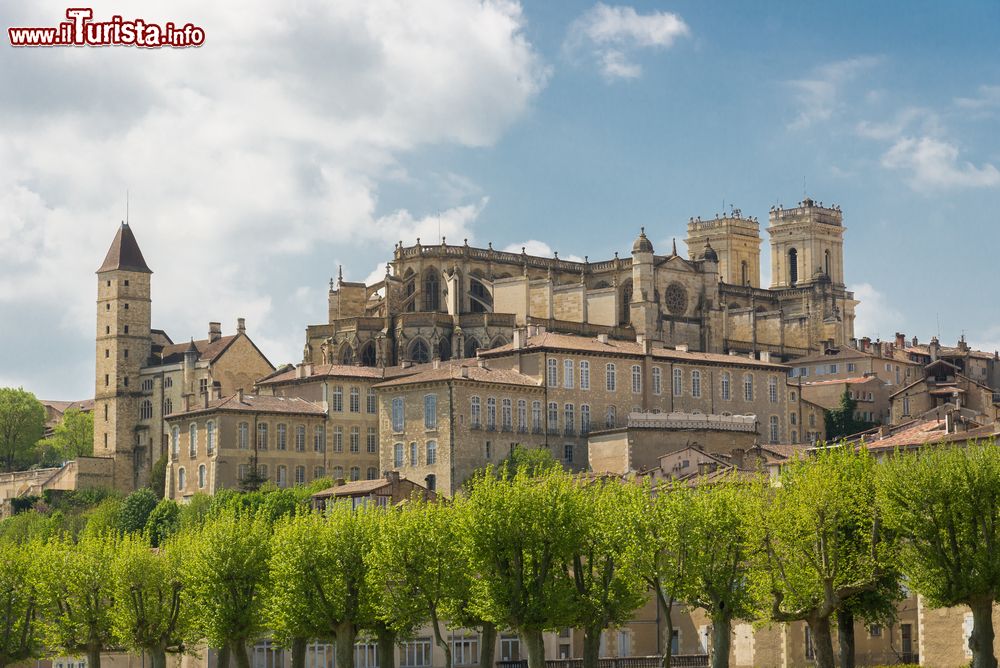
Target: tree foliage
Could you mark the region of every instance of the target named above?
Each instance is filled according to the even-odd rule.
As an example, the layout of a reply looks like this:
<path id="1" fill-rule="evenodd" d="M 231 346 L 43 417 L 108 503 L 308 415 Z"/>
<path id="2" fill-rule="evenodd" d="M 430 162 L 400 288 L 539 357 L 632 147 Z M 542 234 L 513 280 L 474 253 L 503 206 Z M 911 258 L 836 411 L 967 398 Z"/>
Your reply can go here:
<path id="1" fill-rule="evenodd" d="M 834 442 L 872 428 L 876 424 L 855 418 L 858 402 L 851 397 L 849 390 L 845 389 L 840 399 L 838 406 L 834 409 L 824 410 L 826 437 L 829 442 Z"/>
<path id="2" fill-rule="evenodd" d="M 0 541 L 0 668 L 38 656 L 40 651 L 36 618 L 39 599 L 36 572 L 33 564 L 35 556 L 42 552 L 42 543 L 35 541 L 20 545 L 13 542 Z"/>
<path id="3" fill-rule="evenodd" d="M 142 532 L 145 528 L 149 517 L 158 503 L 157 496 L 150 488 L 140 488 L 127 496 L 122 503 L 118 515 L 118 530 L 122 533 L 129 533 Z"/>
<path id="4" fill-rule="evenodd" d="M 37 442 L 41 439 L 44 433 L 46 418 L 46 412 L 43 406 L 32 393 L 22 389 L 5 387 L 0 389 L 0 468 L 4 471 L 13 471 L 32 462 Z"/>
<path id="5" fill-rule="evenodd" d="M 94 427 L 93 414 L 74 408 L 70 408 L 63 413 L 62 419 L 56 424 L 50 437 L 39 441 L 38 445 L 42 452 L 42 462 L 48 464 L 57 464 L 83 456 L 93 456 L 93 431 Z"/>
<path id="6" fill-rule="evenodd" d="M 151 547 L 157 547 L 164 543 L 168 538 L 176 533 L 180 528 L 180 508 L 177 503 L 170 499 L 161 499 L 149 515 L 143 532 L 148 537 Z"/>

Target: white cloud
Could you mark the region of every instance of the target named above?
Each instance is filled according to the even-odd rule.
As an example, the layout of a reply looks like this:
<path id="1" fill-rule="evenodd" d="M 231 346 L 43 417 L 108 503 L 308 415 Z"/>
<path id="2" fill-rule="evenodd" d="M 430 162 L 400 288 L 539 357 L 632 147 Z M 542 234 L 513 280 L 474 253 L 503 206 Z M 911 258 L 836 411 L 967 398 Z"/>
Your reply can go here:
<path id="1" fill-rule="evenodd" d="M 973 349 L 988 352 L 1000 351 L 1000 325 L 996 325 L 988 327 L 980 334 L 971 338 L 969 344 Z"/>
<path id="2" fill-rule="evenodd" d="M 993 164 L 985 163 L 979 167 L 967 161 L 959 161 L 959 149 L 951 143 L 925 136 L 917 138 L 913 137 L 904 137 L 895 142 L 882 157 L 881 163 L 886 169 L 901 170 L 909 174 L 909 183 L 914 190 L 963 188 L 996 187 L 1000 185 L 1000 171 Z"/>
<path id="3" fill-rule="evenodd" d="M 1000 85 L 981 85 L 978 89 L 978 95 L 971 97 L 961 97 L 955 98 L 955 104 L 960 108 L 980 112 L 995 109 L 1000 109 Z"/>
<path id="4" fill-rule="evenodd" d="M 399 158 L 426 145 L 490 146 L 527 113 L 549 74 L 526 36 L 520 4 L 506 0 L 345 0 L 334 3 L 312 0 L 289 4 L 250 0 L 239 9 L 195 0 L 158 0 L 142 4 L 142 19 L 188 21 L 205 27 L 207 42 L 199 49 L 70 48 L 5 50 L 0 88 L 25 92 L 0 98 L 0 321 L 28 317 L 37 322 L 39 351 L 65 350 L 67 337 L 77 341 L 77 351 L 92 356 L 94 274 L 123 215 L 125 190 L 132 191 L 131 224 L 154 275 L 154 323 L 184 337 L 202 332 L 207 320 L 248 316 L 252 335 L 290 350 L 300 348 L 303 317 L 294 298 L 282 299 L 305 282 L 320 286 L 336 269 L 328 264 L 334 254 L 368 266 L 391 253 L 391 242 L 435 239 L 439 231 L 457 240 L 469 235 L 487 199 L 456 174 L 440 216 L 400 209 L 385 214 L 379 207 L 379 184 L 400 177 Z M 23 5 L 7 13 L 8 25 L 56 25 L 66 6 L 47 0 Z M 95 5 L 95 18 L 136 15 L 134 3 L 114 0 Z M 11 339 L 0 330 L 0 344 L 8 349 Z"/>
<path id="5" fill-rule="evenodd" d="M 583 49 L 588 51 L 593 56 L 606 80 L 639 78 L 642 72 L 641 66 L 630 59 L 631 53 L 640 48 L 664 49 L 671 47 L 678 38 L 690 36 L 690 29 L 680 16 L 669 12 L 657 11 L 647 14 L 638 14 L 634 8 L 626 6 L 609 6 L 600 2 L 571 23 L 565 46 L 570 53 Z"/>
<path id="6" fill-rule="evenodd" d="M 873 56 L 860 56 L 854 58 L 833 62 L 817 68 L 809 78 L 787 82 L 793 91 L 799 111 L 796 117 L 789 125 L 789 129 L 798 130 L 807 128 L 817 123 L 828 121 L 843 105 L 841 97 L 843 87 L 864 72 L 874 68 L 882 61 L 881 57 Z"/>
<path id="7" fill-rule="evenodd" d="M 901 312 L 891 306 L 887 298 L 870 283 L 862 283 L 849 286 L 855 297 L 860 303 L 856 308 L 854 329 L 856 338 L 866 337 L 888 339 L 897 331 L 902 331 L 902 327 L 905 323 Z"/>
<path id="8" fill-rule="evenodd" d="M 554 251 L 550 245 L 542 241 L 532 239 L 518 243 L 512 243 L 501 249 L 506 252 L 519 253 L 523 250 L 526 254 L 541 257 L 554 257 Z M 585 258 L 572 254 L 560 256 L 559 259 L 577 262 L 583 262 Z"/>

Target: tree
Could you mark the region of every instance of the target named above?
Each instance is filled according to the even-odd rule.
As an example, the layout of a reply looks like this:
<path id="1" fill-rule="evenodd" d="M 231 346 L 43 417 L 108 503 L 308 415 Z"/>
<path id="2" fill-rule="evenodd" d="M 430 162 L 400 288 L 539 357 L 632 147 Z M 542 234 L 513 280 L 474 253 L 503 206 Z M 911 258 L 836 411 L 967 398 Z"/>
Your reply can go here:
<path id="1" fill-rule="evenodd" d="M 46 414 L 44 407 L 33 394 L 20 388 L 0 388 L 0 466 L 5 471 L 11 471 L 31 461 L 36 443 L 41 439 L 44 433 Z"/>
<path id="2" fill-rule="evenodd" d="M 834 409 L 824 410 L 824 415 L 827 441 L 833 442 L 872 428 L 876 424 L 855 418 L 858 402 L 850 396 L 849 390 L 845 389 L 841 397 L 838 407 Z"/>
<path id="3" fill-rule="evenodd" d="M 555 459 L 548 448 L 528 448 L 517 444 L 495 470 L 496 475 L 506 475 L 511 479 L 520 469 L 526 469 L 529 476 L 537 476 L 553 470 L 561 470 L 562 466 L 559 461 Z"/>
<path id="4" fill-rule="evenodd" d="M 764 548 L 754 573 L 756 589 L 762 601 L 768 601 L 768 617 L 777 622 L 806 621 L 811 630 L 818 668 L 834 668 L 834 659 L 830 620 L 849 598 L 865 591 L 872 591 L 895 558 L 892 544 L 884 540 L 875 500 L 874 473 L 875 462 L 866 449 L 843 446 L 822 450 L 811 460 L 794 460 L 781 473 L 780 483 L 760 506 L 761 514 L 756 524 L 756 539 Z"/>
<path id="5" fill-rule="evenodd" d="M 687 535 L 687 567 L 690 577 L 681 587 L 682 597 L 689 606 L 705 609 L 712 621 L 712 668 L 722 668 L 729 665 L 732 624 L 733 619 L 750 618 L 755 611 L 753 591 L 749 585 L 752 559 L 757 549 L 753 541 L 751 522 L 766 484 L 761 478 L 748 479 L 737 473 L 732 473 L 711 484 L 702 483 L 684 493 L 690 495 L 690 531 Z"/>
<path id="6" fill-rule="evenodd" d="M 41 551 L 42 545 L 36 542 L 25 545 L 19 545 L 12 542 L 0 542 L 0 627 L 0 668 L 23 661 L 36 655 L 39 650 L 36 623 L 38 600 L 37 579 L 33 565 L 34 557 Z"/>
<path id="7" fill-rule="evenodd" d="M 633 519 L 624 512 L 636 491 L 643 492 L 642 488 L 616 478 L 591 481 L 584 484 L 577 483 L 575 501 L 582 530 L 576 534 L 571 559 L 564 563 L 567 578 L 571 578 L 574 588 L 574 625 L 583 629 L 583 668 L 598 668 L 601 633 L 610 626 L 625 624 L 646 599 L 645 583 L 631 561 L 627 557 L 628 551 L 638 538 L 639 531 Z"/>
<path id="8" fill-rule="evenodd" d="M 158 498 L 164 499 L 166 483 L 166 475 L 168 464 L 168 459 L 167 454 L 165 451 L 154 463 L 150 473 L 149 486 Z"/>
<path id="9" fill-rule="evenodd" d="M 158 547 L 180 529 L 180 509 L 177 503 L 170 499 L 161 499 L 149 515 L 144 530 L 145 535 L 147 536 L 152 547 Z"/>
<path id="10" fill-rule="evenodd" d="M 50 453 L 45 456 L 45 460 L 58 463 L 79 458 L 80 456 L 93 456 L 93 414 L 74 408 L 69 408 L 63 415 L 62 419 L 56 424 L 50 437 L 40 441 L 37 445 Z"/>
<path id="11" fill-rule="evenodd" d="M 165 668 L 167 652 L 178 653 L 183 651 L 185 639 L 189 634 L 189 622 L 191 614 L 188 597 L 182 582 L 182 563 L 179 550 L 169 544 L 154 550 L 144 536 L 137 534 L 123 536 L 117 547 L 112 566 L 114 586 L 114 602 L 111 609 L 112 626 L 117 640 L 130 650 L 146 652 L 150 655 L 152 668 Z"/>
<path id="12" fill-rule="evenodd" d="M 148 488 L 140 488 L 128 495 L 122 502 L 118 517 L 118 530 L 122 533 L 142 532 L 146 526 L 149 516 L 157 505 L 158 499 L 154 492 Z"/>
<path id="13" fill-rule="evenodd" d="M 456 520 L 459 509 L 441 502 L 413 500 L 402 510 L 384 514 L 372 549 L 366 555 L 370 579 L 377 594 L 374 598 L 379 615 L 397 635 L 404 635 L 426 621 L 430 622 L 436 643 L 445 654 L 445 668 L 453 668 L 451 645 L 442 630 L 446 613 L 466 590 L 467 565 Z"/>
<path id="14" fill-rule="evenodd" d="M 673 620 L 671 615 L 674 604 L 684 595 L 690 579 L 690 548 L 693 538 L 692 503 L 690 491 L 684 484 L 670 483 L 654 489 L 647 483 L 630 496 L 628 506 L 622 511 L 636 523 L 636 540 L 630 544 L 627 554 L 630 565 L 640 576 L 655 596 L 660 616 L 664 621 L 663 635 L 660 639 L 664 668 L 670 668 L 672 655 Z"/>
<path id="15" fill-rule="evenodd" d="M 114 534 L 94 535 L 84 533 L 75 545 L 68 537 L 53 538 L 40 556 L 38 566 L 40 570 L 39 585 L 45 610 L 41 616 L 45 644 L 49 649 L 72 655 L 86 653 L 89 668 L 100 668 L 102 651 L 112 646 L 114 640 L 111 619 L 111 609 L 114 603 L 112 565 L 118 542 Z"/>
<path id="16" fill-rule="evenodd" d="M 878 499 L 887 524 L 901 539 L 901 569 L 931 606 L 968 605 L 973 613 L 973 628 L 969 640 L 973 668 L 996 668 L 992 606 L 1000 592 L 1000 449 L 993 441 L 961 448 L 925 448 L 914 454 L 897 454 L 878 468 Z"/>
<path id="17" fill-rule="evenodd" d="M 250 668 L 247 644 L 256 640 L 264 630 L 263 610 L 269 581 L 270 529 L 268 522 L 262 515 L 227 511 L 207 520 L 199 530 L 194 531 L 182 547 L 185 566 L 183 584 L 190 592 L 195 612 L 193 622 L 201 637 L 207 639 L 212 646 L 228 652 L 234 657 L 238 668 Z"/>
<path id="18" fill-rule="evenodd" d="M 478 614 L 500 626 L 516 629 L 527 649 L 529 668 L 544 668 L 543 631 L 564 626 L 572 621 L 574 585 L 562 568 L 562 564 L 572 559 L 575 536 L 585 530 L 573 501 L 574 484 L 569 476 L 561 472 L 551 471 L 532 478 L 523 467 L 512 477 L 505 474 L 496 478 L 489 469 L 473 483 L 468 499 L 468 512 L 463 513 L 462 530 L 467 533 L 472 565 L 479 575 L 474 585 Z"/>

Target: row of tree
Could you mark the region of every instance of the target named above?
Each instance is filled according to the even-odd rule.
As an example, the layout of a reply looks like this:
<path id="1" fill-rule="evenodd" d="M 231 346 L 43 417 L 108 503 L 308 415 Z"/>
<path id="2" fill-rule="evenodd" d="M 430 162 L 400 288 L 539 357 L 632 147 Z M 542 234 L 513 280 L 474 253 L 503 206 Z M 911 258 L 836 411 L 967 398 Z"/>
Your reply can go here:
<path id="1" fill-rule="evenodd" d="M 0 545 L 0 667 L 41 651 L 88 654 L 90 668 L 100 668 L 100 651 L 120 647 L 147 652 L 161 668 L 169 653 L 188 651 L 203 642 L 220 649 L 221 664 L 249 668 L 248 645 L 267 635 L 292 651 L 293 668 L 303 668 L 308 642 L 335 641 L 338 668 L 354 668 L 354 643 L 360 634 L 378 642 L 381 668 L 393 668 L 396 643 L 429 626 L 449 668 L 453 657 L 448 628 L 476 629 L 480 635 L 480 666 L 490 666 L 498 628 L 519 633 L 531 668 L 544 668 L 543 632 L 568 627 L 582 630 L 584 667 L 596 668 L 602 631 L 626 623 L 651 594 L 662 609 L 664 666 L 670 665 L 671 609 L 676 603 L 703 609 L 712 621 L 712 666 L 727 666 L 733 620 L 803 621 L 811 628 L 818 666 L 835 666 L 831 626 L 839 625 L 842 666 L 853 666 L 853 620 L 891 621 L 904 579 L 932 605 L 969 605 L 975 618 L 970 644 L 975 668 L 995 668 L 991 611 L 1000 589 L 1000 451 L 992 444 L 898 455 L 878 466 L 866 451 L 839 446 L 789 465 L 776 482 L 752 475 L 729 475 L 709 484 L 651 487 L 614 478 L 573 476 L 543 464 L 483 473 L 451 502 L 411 501 L 395 509 L 338 503 L 323 513 L 313 511 L 288 491 L 225 495 L 183 522 L 171 520 L 170 501 L 162 501 L 149 513 L 142 531 L 110 530 Z"/>

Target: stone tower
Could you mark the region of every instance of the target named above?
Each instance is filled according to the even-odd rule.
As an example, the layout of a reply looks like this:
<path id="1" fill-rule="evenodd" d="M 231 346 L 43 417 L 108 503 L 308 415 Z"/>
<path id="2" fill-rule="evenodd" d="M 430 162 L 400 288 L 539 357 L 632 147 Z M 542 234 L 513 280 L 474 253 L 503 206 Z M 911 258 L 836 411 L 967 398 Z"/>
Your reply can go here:
<path id="1" fill-rule="evenodd" d="M 630 322 L 637 335 L 651 340 L 657 336 L 658 314 L 658 306 L 655 300 L 654 273 L 654 247 L 645 234 L 643 228 L 633 244 L 632 251 L 632 288 L 631 301 L 628 307 L 630 311 Z"/>
<path id="2" fill-rule="evenodd" d="M 151 271 L 146 264 L 133 233 L 127 223 L 121 223 L 103 263 L 97 271 L 98 285 L 97 309 L 94 456 L 113 457 L 115 464 L 115 486 L 122 491 L 130 491 L 143 482 L 138 479 L 150 454 L 141 446 L 137 429 L 139 406 L 143 393 L 140 380 L 140 369 L 146 364 L 151 352 L 151 314 L 150 283 Z"/>
<path id="3" fill-rule="evenodd" d="M 771 208 L 769 233 L 771 242 L 772 289 L 807 286 L 817 282 L 828 282 L 837 287 L 844 287 L 843 256 L 843 237 L 845 229 L 842 224 L 841 208 L 834 206 L 827 208 L 807 197 L 796 208 L 786 209 L 779 207 Z"/>
<path id="4" fill-rule="evenodd" d="M 717 216 L 711 220 L 703 221 L 699 218 L 689 220 L 687 242 L 689 259 L 694 260 L 699 259 L 707 243 L 718 253 L 719 273 L 723 282 L 734 285 L 760 287 L 760 243 L 759 224 L 755 218 L 743 217 L 737 208 L 730 215 Z"/>

